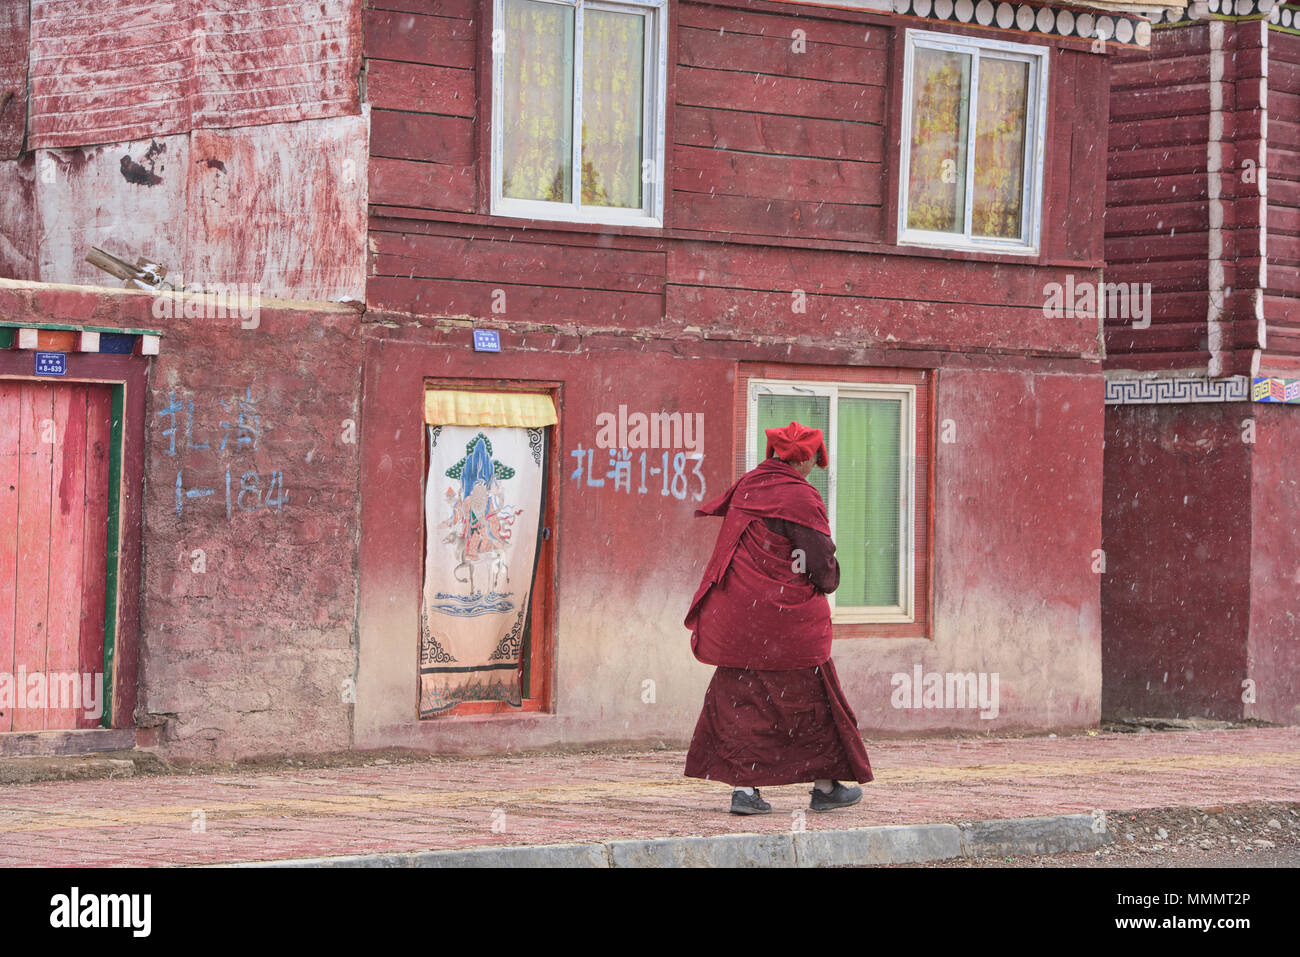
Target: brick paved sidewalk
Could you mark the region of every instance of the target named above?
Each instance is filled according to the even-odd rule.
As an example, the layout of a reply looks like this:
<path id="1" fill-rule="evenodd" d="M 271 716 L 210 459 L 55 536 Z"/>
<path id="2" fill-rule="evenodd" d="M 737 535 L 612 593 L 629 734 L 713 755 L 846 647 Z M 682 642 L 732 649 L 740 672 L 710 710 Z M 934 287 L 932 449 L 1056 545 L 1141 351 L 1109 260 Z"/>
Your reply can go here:
<path id="1" fill-rule="evenodd" d="M 186 775 L 0 786 L 0 865 L 66 866 L 195 864 L 492 846 L 788 831 L 808 799 L 805 785 L 762 789 L 775 808 L 769 816 L 741 818 L 727 814 L 729 787 L 682 777 L 684 751 L 653 751 L 451 760 L 295 771 Z M 857 807 L 828 814 L 806 813 L 807 830 L 1013 818 L 1164 807 L 1300 800 L 1300 727 L 1036 738 L 868 742 L 876 778 Z"/>

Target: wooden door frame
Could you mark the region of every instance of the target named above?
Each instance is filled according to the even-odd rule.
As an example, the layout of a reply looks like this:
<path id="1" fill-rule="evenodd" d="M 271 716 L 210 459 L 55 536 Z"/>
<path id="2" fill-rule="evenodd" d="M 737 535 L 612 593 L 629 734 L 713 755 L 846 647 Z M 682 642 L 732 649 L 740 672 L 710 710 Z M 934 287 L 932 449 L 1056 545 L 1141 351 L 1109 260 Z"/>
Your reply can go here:
<path id="1" fill-rule="evenodd" d="M 112 386 L 109 507 L 104 656 L 104 714 L 100 722 L 104 728 L 134 728 L 137 691 L 141 601 L 141 552 L 143 496 L 145 397 L 149 358 L 142 356 L 92 353 L 66 353 L 66 376 L 35 376 L 33 350 L 0 350 L 0 379 L 54 385 L 68 381 Z"/>

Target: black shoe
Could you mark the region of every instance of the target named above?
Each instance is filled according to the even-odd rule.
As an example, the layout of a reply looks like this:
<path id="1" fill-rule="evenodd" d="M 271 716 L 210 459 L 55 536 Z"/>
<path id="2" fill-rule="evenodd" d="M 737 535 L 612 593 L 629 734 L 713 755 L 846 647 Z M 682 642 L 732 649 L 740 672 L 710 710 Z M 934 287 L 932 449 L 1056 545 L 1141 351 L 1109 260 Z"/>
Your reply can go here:
<path id="1" fill-rule="evenodd" d="M 856 786 L 846 786 L 837 781 L 832 781 L 832 790 L 828 794 L 815 787 L 811 791 L 810 809 L 814 811 L 828 811 L 853 805 L 860 801 L 863 793 L 861 788 Z"/>
<path id="2" fill-rule="evenodd" d="M 747 795 L 741 790 L 733 790 L 730 812 L 734 814 L 740 814 L 745 815 L 770 813 L 772 809 L 770 804 L 762 799 L 758 788 L 753 788 L 753 795 Z"/>

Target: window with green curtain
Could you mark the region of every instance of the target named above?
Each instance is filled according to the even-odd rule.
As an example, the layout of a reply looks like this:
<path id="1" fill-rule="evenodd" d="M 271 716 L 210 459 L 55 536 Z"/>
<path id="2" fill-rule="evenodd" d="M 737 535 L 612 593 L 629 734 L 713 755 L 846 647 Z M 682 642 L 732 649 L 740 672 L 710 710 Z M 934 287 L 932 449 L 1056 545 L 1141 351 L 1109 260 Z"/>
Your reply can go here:
<path id="1" fill-rule="evenodd" d="M 905 462 L 903 432 L 907 418 L 905 399 L 856 394 L 836 386 L 821 387 L 822 394 L 791 394 L 787 391 L 756 391 L 752 426 L 758 461 L 766 454 L 766 429 L 787 427 L 792 420 L 823 431 L 835 476 L 834 493 L 830 493 L 830 470 L 814 469 L 808 478 L 827 503 L 832 520 L 842 578 L 834 597 L 837 609 L 892 608 L 905 604 L 905 585 L 901 577 L 907 547 L 903 523 Z M 832 401 L 837 415 L 834 433 L 830 427 Z"/>
<path id="2" fill-rule="evenodd" d="M 842 397 L 838 398 L 834 467 L 836 471 L 836 528 L 837 554 L 841 567 L 841 580 L 836 595 L 837 606 L 891 606 L 901 604 L 899 573 L 902 531 L 900 527 L 901 461 L 900 450 L 901 400 Z"/>

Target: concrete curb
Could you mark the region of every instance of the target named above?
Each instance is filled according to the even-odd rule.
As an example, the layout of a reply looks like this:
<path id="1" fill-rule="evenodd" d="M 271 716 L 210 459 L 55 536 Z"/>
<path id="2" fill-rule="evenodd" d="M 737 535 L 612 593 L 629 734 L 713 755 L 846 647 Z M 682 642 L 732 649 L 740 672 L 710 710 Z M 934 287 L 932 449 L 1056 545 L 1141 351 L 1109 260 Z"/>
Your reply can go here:
<path id="1" fill-rule="evenodd" d="M 251 862 L 216 865 L 222 867 L 436 868 L 523 867 L 561 868 L 582 867 L 814 867 L 907 864 L 951 859 L 1049 854 L 1096 849 L 1114 840 L 1108 832 L 1094 830 L 1094 816 L 1080 814 L 1060 816 L 953 824 L 925 824 L 763 834 L 741 834 L 564 844 L 498 847 Z"/>

